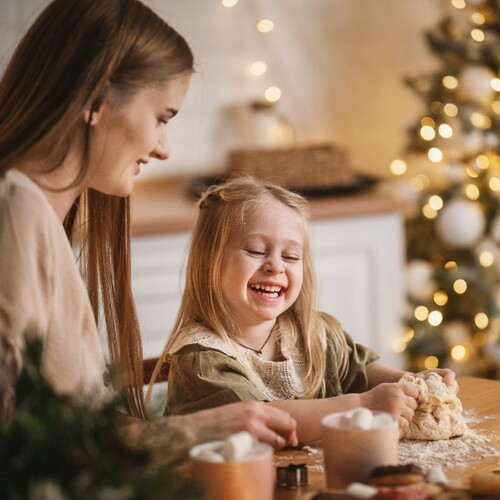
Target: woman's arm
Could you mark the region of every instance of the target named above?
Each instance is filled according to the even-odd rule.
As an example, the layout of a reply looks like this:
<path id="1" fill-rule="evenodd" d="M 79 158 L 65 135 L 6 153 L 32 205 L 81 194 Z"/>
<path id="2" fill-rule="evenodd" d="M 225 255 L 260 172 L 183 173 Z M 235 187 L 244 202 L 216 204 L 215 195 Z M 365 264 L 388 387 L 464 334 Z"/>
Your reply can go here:
<path id="1" fill-rule="evenodd" d="M 195 445 L 205 442 L 224 439 L 234 433 L 242 431 L 250 432 L 256 440 L 267 442 L 278 449 L 288 446 L 294 446 L 298 444 L 296 432 L 296 421 L 284 411 L 261 402 L 253 401 L 244 401 L 186 415 L 160 417 L 150 420 L 142 420 L 124 415 L 122 429 L 127 443 L 134 448 L 147 450 L 153 453 L 157 461 L 161 463 L 178 463 L 186 459 L 190 448 Z"/>

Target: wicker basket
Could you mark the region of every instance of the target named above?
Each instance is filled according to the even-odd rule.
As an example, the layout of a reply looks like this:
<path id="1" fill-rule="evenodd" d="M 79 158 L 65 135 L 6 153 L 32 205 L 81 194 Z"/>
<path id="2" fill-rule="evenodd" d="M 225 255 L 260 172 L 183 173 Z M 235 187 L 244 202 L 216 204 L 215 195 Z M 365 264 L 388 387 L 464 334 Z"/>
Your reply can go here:
<path id="1" fill-rule="evenodd" d="M 322 144 L 320 145 L 296 146 L 287 148 L 271 149 L 233 150 L 228 155 L 227 169 L 229 173 L 236 172 L 252 175 L 261 180 L 277 183 L 290 188 L 315 188 L 348 185 L 354 181 L 355 177 L 349 162 L 349 157 L 345 150 L 331 144 Z"/>

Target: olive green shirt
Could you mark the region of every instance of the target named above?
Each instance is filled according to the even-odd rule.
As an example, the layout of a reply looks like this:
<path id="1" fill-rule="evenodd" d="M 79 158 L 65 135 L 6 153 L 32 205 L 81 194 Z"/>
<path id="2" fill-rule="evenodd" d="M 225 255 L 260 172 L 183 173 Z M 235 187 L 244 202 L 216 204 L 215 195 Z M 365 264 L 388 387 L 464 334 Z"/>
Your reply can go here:
<path id="1" fill-rule="evenodd" d="M 277 361 L 264 360 L 251 351 L 245 350 L 241 351 L 246 358 L 245 364 L 237 360 L 233 348 L 229 346 L 218 336 L 200 326 L 198 331 L 191 331 L 189 336 L 184 336 L 170 348 L 171 360 L 168 388 L 166 414 L 185 414 L 243 400 L 251 399 L 261 401 L 281 400 L 298 398 L 303 387 L 306 375 L 304 357 L 298 342 L 292 344 L 286 335 L 280 335 L 280 347 L 283 360 Z M 324 313 L 320 313 L 321 320 L 325 322 L 326 340 L 325 398 L 351 392 L 362 392 L 368 389 L 366 366 L 377 359 L 378 355 L 367 347 L 356 343 L 341 327 L 336 319 Z"/>

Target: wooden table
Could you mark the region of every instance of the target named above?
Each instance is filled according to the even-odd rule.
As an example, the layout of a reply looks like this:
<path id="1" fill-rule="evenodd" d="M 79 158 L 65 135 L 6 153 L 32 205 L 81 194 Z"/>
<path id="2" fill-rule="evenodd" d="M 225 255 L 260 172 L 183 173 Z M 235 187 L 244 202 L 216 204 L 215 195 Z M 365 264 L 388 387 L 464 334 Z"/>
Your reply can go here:
<path id="1" fill-rule="evenodd" d="M 465 457 L 456 456 L 445 463 L 440 464 L 449 478 L 466 482 L 473 472 L 500 470 L 500 381 L 468 377 L 459 377 L 458 381 L 460 388 L 458 395 L 462 402 L 468 426 L 472 433 L 480 438 L 482 443 L 481 449 L 487 447 L 489 456 L 484 456 L 481 450 L 473 450 Z M 280 466 L 303 463 L 308 465 L 309 484 L 295 489 L 288 489 L 284 487 L 277 487 L 275 498 L 279 500 L 311 498 L 316 492 L 326 488 L 326 482 L 321 443 L 313 443 L 310 447 L 300 450 L 286 450 L 275 453 L 275 465 Z M 446 446 L 447 442 L 416 442 L 414 447 L 426 453 L 432 452 L 432 446 Z M 405 444 L 400 444 L 400 453 L 402 448 Z M 407 444 L 413 447 L 413 442 Z M 458 440 L 455 444 L 462 444 Z"/>

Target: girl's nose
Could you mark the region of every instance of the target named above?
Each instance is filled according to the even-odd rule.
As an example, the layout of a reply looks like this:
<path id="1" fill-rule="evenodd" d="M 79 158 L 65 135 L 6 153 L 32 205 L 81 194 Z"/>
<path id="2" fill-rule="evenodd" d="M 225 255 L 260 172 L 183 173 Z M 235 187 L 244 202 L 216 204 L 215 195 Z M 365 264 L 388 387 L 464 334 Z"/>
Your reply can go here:
<path id="1" fill-rule="evenodd" d="M 164 134 L 160 139 L 157 144 L 154 150 L 152 151 L 151 156 L 160 160 L 167 160 L 170 156 L 170 151 L 168 143 L 166 136 L 166 134 Z"/>
<path id="2" fill-rule="evenodd" d="M 281 258 L 272 256 L 270 256 L 267 260 L 265 264 L 265 271 L 274 274 L 280 274 L 284 272 L 285 268 Z"/>

